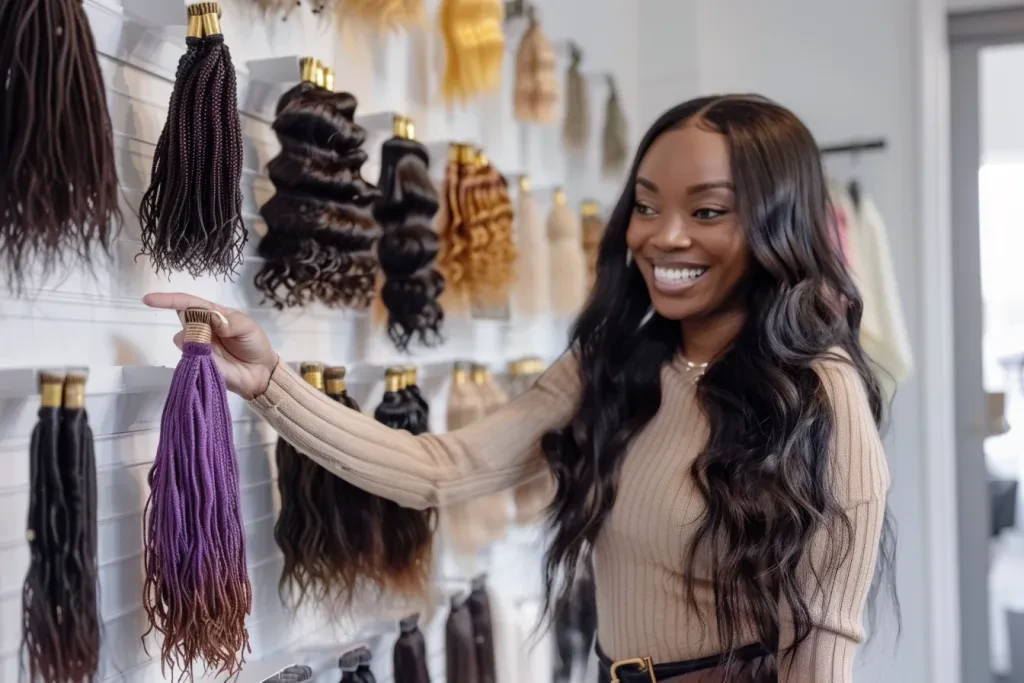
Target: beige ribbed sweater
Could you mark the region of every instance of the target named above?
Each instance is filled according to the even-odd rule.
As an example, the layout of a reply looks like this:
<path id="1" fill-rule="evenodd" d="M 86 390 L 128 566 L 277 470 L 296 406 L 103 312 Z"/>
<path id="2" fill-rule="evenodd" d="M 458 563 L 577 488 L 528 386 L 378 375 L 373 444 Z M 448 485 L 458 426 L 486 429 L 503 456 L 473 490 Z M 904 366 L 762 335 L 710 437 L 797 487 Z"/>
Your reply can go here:
<path id="1" fill-rule="evenodd" d="M 685 553 L 704 504 L 687 472 L 709 435 L 706 420 L 695 399 L 694 377 L 679 359 L 662 369 L 662 403 L 658 413 L 630 447 L 622 468 L 618 499 L 598 538 L 594 552 L 600 644 L 613 660 L 649 655 L 656 663 L 693 659 L 719 653 L 708 564 L 699 562 L 693 580 L 701 614 L 696 614 L 688 602 L 682 570 Z M 536 381 L 536 385 L 497 412 L 469 426 L 447 434 L 415 436 L 390 429 L 325 397 L 281 363 L 273 374 L 268 390 L 250 404 L 285 438 L 329 470 L 372 493 L 414 508 L 436 507 L 507 489 L 542 473 L 545 467 L 538 442 L 546 430 L 569 422 L 581 387 L 574 358 L 566 355 Z M 856 530 L 852 550 L 837 576 L 825 577 L 825 590 L 810 597 L 816 631 L 779 675 L 782 683 L 850 682 L 855 645 L 863 640 L 862 611 L 874 570 L 889 477 L 882 447 L 859 376 L 849 367 L 836 361 L 822 361 L 820 371 L 837 420 L 830 455 L 836 492 Z"/>

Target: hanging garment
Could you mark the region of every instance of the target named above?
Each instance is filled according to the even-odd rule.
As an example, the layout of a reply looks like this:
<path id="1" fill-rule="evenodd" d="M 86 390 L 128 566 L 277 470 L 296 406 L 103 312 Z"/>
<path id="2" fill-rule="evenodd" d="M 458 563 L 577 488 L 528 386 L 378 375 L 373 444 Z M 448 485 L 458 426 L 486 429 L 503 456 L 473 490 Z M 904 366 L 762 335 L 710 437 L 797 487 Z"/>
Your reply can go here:
<path id="1" fill-rule="evenodd" d="M 453 599 L 449 616 L 446 625 L 446 683 L 480 683 L 476 641 L 471 611 L 468 602 Z"/>
<path id="2" fill-rule="evenodd" d="M 863 196 L 856 208 L 845 191 L 837 194 L 838 203 L 846 214 L 849 223 L 847 233 L 851 271 L 864 303 L 860 340 L 865 351 L 882 371 L 878 373 L 880 383 L 887 397 L 892 397 L 897 385 L 909 377 L 913 368 L 913 358 L 901 304 L 884 221 L 871 197 Z"/>

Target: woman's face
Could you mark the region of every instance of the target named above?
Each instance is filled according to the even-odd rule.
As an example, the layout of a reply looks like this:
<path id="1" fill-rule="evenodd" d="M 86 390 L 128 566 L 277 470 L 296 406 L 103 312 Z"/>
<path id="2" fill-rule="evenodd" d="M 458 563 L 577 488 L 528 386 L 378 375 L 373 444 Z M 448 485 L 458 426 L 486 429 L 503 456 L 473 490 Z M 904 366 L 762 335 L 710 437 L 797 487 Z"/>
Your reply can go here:
<path id="1" fill-rule="evenodd" d="M 628 247 L 646 282 L 655 310 L 665 318 L 676 320 L 713 316 L 731 308 L 748 271 L 749 255 L 744 229 L 737 211 L 727 138 L 723 135 L 705 130 L 692 122 L 681 127 L 665 132 L 651 146 L 639 165 L 635 189 L 635 204 L 626 237 Z"/>

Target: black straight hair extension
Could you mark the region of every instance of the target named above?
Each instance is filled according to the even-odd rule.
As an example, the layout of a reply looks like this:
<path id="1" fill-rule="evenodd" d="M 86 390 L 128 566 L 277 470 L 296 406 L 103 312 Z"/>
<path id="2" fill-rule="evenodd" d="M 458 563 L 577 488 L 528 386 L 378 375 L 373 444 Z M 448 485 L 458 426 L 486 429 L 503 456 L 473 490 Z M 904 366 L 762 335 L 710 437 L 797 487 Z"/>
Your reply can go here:
<path id="1" fill-rule="evenodd" d="M 68 375 L 64 385 L 63 406 L 61 411 L 58 460 L 66 508 L 64 549 L 65 555 L 65 584 L 67 592 L 62 621 L 62 640 L 69 673 L 68 681 L 92 681 L 98 672 L 100 656 L 101 620 L 99 609 L 99 593 L 97 543 L 97 509 L 95 452 L 93 434 L 88 422 L 85 406 L 86 374 L 74 373 Z"/>
<path id="2" fill-rule="evenodd" d="M 405 351 L 414 338 L 426 346 L 431 346 L 441 341 L 440 329 L 444 319 L 444 312 L 438 300 L 444 289 L 444 279 L 435 264 L 439 248 L 439 238 L 433 226 L 434 217 L 439 207 L 439 196 L 429 173 L 430 160 L 425 146 L 415 140 L 413 124 L 409 119 L 397 115 L 394 125 L 395 136 L 383 144 L 380 178 L 378 184 L 383 198 L 375 207 L 375 216 L 383 229 L 377 252 L 385 280 L 381 292 L 382 300 L 388 312 L 388 334 L 397 349 Z"/>
<path id="3" fill-rule="evenodd" d="M 427 662 L 427 651 L 424 637 L 418 626 L 419 614 L 405 618 L 400 623 L 400 634 L 393 651 L 393 677 L 396 682 L 407 683 L 430 683 L 430 678 Z"/>
<path id="4" fill-rule="evenodd" d="M 481 576 L 473 580 L 471 593 L 466 603 L 471 615 L 474 631 L 479 683 L 495 683 L 497 675 L 493 636 L 493 626 L 490 601 L 486 588 L 485 577 Z"/>
<path id="5" fill-rule="evenodd" d="M 35 0 L 34 2 L 0 2 L 0 114 L 0 265 L 8 290 L 20 294 L 38 267 L 39 283 L 79 262 L 91 269 L 98 251 L 108 258 L 124 221 L 119 206 L 112 126 L 94 40 L 81 0 Z"/>
<path id="6" fill-rule="evenodd" d="M 26 525 L 26 535 L 30 549 L 30 564 L 22 588 L 22 637 L 20 651 L 22 667 L 27 669 L 29 680 L 47 683 L 62 683 L 71 679 L 72 665 L 65 657 L 64 628 L 62 619 L 68 616 L 66 602 L 64 529 L 67 512 L 64 506 L 63 485 L 59 464 L 60 438 L 60 414 L 64 376 L 45 373 L 40 378 L 41 403 L 38 413 L 38 421 L 32 432 L 30 447 L 30 494 Z"/>
<path id="7" fill-rule="evenodd" d="M 435 509 L 417 510 L 402 507 L 392 501 L 382 499 L 382 528 L 389 531 L 384 537 L 383 556 L 383 570 L 388 579 L 389 584 L 404 595 L 425 595 L 431 569 L 433 537 L 437 513 Z M 412 408 L 408 399 L 403 393 L 403 371 L 398 368 L 389 368 L 386 373 L 386 391 L 374 415 L 376 421 L 393 428 L 419 433 L 416 407 Z"/>
<path id="8" fill-rule="evenodd" d="M 247 234 L 242 218 L 240 181 L 243 169 L 243 141 L 237 103 L 237 86 L 235 70 L 219 24 L 220 5 L 216 2 L 198 2 L 189 5 L 187 50 L 179 62 L 166 123 L 155 150 L 150 185 L 143 197 L 139 210 L 143 243 L 141 255 L 149 256 L 158 272 L 184 271 L 195 278 L 208 274 L 221 277 L 233 276 L 241 262 Z"/>

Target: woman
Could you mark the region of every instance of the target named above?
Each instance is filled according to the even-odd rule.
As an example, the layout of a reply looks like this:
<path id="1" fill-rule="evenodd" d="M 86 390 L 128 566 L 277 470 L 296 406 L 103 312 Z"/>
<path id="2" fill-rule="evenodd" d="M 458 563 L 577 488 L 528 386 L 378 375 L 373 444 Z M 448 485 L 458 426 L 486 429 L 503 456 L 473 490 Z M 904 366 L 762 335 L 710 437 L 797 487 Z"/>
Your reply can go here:
<path id="1" fill-rule="evenodd" d="M 229 385 L 286 438 L 329 470 L 375 494 L 418 508 L 441 506 L 511 487 L 552 470 L 559 486 L 551 511 L 553 538 L 546 563 L 548 581 L 563 572 L 571 577 L 580 558 L 593 558 L 598 602 L 598 645 L 606 679 L 814 683 L 851 681 L 855 645 L 863 640 L 862 616 L 876 564 L 892 561 L 892 545 L 884 508 L 889 479 L 877 426 L 882 412 L 879 388 L 858 343 L 861 302 L 836 247 L 818 149 L 808 129 L 786 109 L 754 95 L 693 99 L 666 112 L 646 134 L 600 247 L 596 289 L 573 329 L 569 351 L 528 392 L 486 419 L 450 434 L 415 436 L 393 431 L 333 404 L 280 362 L 261 329 L 243 314 L 221 308 L 219 363 Z M 150 306 L 177 310 L 210 303 L 182 294 L 147 295 Z"/>

